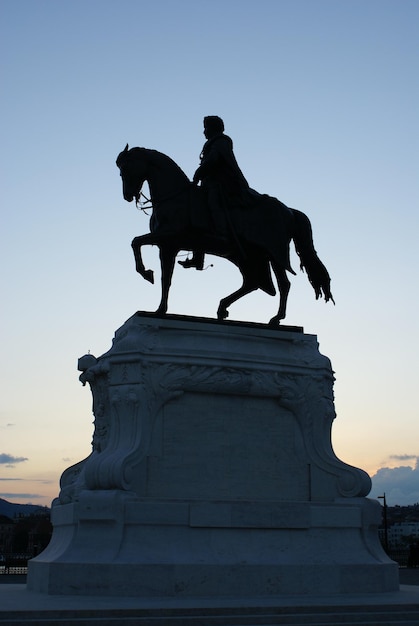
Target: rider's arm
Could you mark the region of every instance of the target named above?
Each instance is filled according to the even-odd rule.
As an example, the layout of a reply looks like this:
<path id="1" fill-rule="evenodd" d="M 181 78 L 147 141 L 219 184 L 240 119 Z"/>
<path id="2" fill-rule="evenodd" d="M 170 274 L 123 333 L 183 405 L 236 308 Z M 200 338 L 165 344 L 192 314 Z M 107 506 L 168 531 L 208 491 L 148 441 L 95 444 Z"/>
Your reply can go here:
<path id="1" fill-rule="evenodd" d="M 200 165 L 196 171 L 194 175 L 193 180 L 194 184 L 196 184 L 207 176 L 212 174 L 214 170 L 219 164 L 222 158 L 223 141 L 214 141 L 212 144 L 210 149 L 202 160 Z"/>

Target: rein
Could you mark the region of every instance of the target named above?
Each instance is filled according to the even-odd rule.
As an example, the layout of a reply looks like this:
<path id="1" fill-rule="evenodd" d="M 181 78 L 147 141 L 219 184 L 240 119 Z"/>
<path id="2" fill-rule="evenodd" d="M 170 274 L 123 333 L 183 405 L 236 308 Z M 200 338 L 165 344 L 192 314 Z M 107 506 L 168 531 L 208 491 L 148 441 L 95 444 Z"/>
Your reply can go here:
<path id="1" fill-rule="evenodd" d="M 142 211 L 148 216 L 147 209 L 153 209 L 153 207 L 151 199 L 147 198 L 145 194 L 144 194 L 141 190 L 139 194 L 135 196 L 135 200 L 136 208 Z M 141 197 L 143 197 L 145 201 L 141 201 Z M 151 206 L 145 206 L 148 202 Z"/>
<path id="2" fill-rule="evenodd" d="M 182 193 L 188 189 L 188 186 L 175 192 L 163 197 L 153 201 L 151 199 L 147 198 L 145 194 L 141 191 L 136 196 L 136 205 L 137 209 L 141 210 L 147 214 L 146 211 L 148 209 L 153 209 L 163 202 L 174 198 Z M 191 182 L 189 182 L 189 186 L 194 184 Z M 141 197 L 143 197 L 145 201 L 141 201 Z M 149 207 L 144 205 L 149 204 Z"/>

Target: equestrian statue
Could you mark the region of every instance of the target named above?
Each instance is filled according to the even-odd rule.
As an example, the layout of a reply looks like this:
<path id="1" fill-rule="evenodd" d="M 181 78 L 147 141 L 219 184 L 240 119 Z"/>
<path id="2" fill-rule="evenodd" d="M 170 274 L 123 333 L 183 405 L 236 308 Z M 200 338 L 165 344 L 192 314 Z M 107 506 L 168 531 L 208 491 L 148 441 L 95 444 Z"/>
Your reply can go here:
<path id="1" fill-rule="evenodd" d="M 169 292 L 177 255 L 181 251 L 193 251 L 193 257 L 178 262 L 185 269 L 203 270 L 204 254 L 210 254 L 224 258 L 235 264 L 242 274 L 243 282 L 240 288 L 220 301 L 216 317 L 221 320 L 228 318 L 228 307 L 240 298 L 260 288 L 272 297 L 276 292 L 273 282 L 271 268 L 276 279 L 280 296 L 278 312 L 269 322 L 270 327 L 277 327 L 285 317 L 290 283 L 287 273 L 295 274 L 290 264 L 290 244 L 292 239 L 302 268 L 306 272 L 317 299 L 323 297 L 334 302 L 330 287 L 330 275 L 314 249 L 310 220 L 304 213 L 288 207 L 277 199 L 252 190 L 237 163 L 233 150 L 233 142 L 224 132 L 224 122 L 217 116 L 204 117 L 204 134 L 207 140 L 202 150 L 200 164 L 194 175 L 192 182 L 172 159 L 156 150 L 125 147 L 116 160 L 123 183 L 123 196 L 126 201 L 139 203 L 144 181 L 148 182 L 152 211 L 149 233 L 135 238 L 132 243 L 137 270 L 143 278 L 154 283 L 153 271 L 144 267 L 141 251 L 143 245 L 156 245 L 160 250 L 162 299 L 155 314 L 162 315 L 167 313 Z"/>

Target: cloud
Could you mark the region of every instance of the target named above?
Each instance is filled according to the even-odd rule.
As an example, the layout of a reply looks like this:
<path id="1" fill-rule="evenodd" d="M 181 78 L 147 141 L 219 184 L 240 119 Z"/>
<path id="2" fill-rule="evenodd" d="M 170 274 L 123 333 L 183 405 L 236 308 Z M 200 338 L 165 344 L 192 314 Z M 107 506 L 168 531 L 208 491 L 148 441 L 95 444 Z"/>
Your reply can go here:
<path id="1" fill-rule="evenodd" d="M 5 453 L 0 453 L 0 464 L 5 464 L 9 465 L 26 461 L 29 459 L 25 457 L 16 457 L 12 455 Z"/>
<path id="2" fill-rule="evenodd" d="M 417 460 L 418 458 L 418 456 L 417 455 L 407 454 L 404 454 L 400 455 L 391 455 L 390 458 L 396 460 L 400 461 Z"/>
<path id="3" fill-rule="evenodd" d="M 0 492 L 0 497 L 4 499 L 14 498 L 33 499 L 41 498 L 42 497 L 40 494 L 22 493 L 4 493 Z"/>
<path id="4" fill-rule="evenodd" d="M 47 485 L 57 482 L 55 480 L 47 479 L 24 479 L 15 477 L 11 478 L 6 478 L 0 477 L 0 481 L 6 482 L 7 481 L 20 481 L 24 480 L 26 482 L 36 482 Z"/>
<path id="5" fill-rule="evenodd" d="M 372 483 L 372 490 L 368 497 L 376 498 L 385 494 L 387 503 L 390 506 L 400 505 L 401 506 L 412 505 L 419 502 L 419 458 L 415 455 L 394 455 L 390 458 L 398 458 L 404 460 L 416 459 L 416 464 L 414 468 L 410 466 L 401 466 L 393 468 L 385 467 L 380 469 L 371 477 Z"/>

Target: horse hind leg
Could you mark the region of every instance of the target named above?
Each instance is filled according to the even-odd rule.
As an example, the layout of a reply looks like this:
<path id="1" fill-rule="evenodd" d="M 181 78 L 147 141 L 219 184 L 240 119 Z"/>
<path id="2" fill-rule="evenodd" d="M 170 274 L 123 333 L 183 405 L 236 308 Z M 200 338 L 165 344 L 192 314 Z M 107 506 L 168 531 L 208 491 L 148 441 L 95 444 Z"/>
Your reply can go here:
<path id="1" fill-rule="evenodd" d="M 241 288 L 221 300 L 217 312 L 217 319 L 220 320 L 226 319 L 229 316 L 228 307 L 242 297 L 256 290 L 258 286 L 252 282 L 244 280 Z"/>

